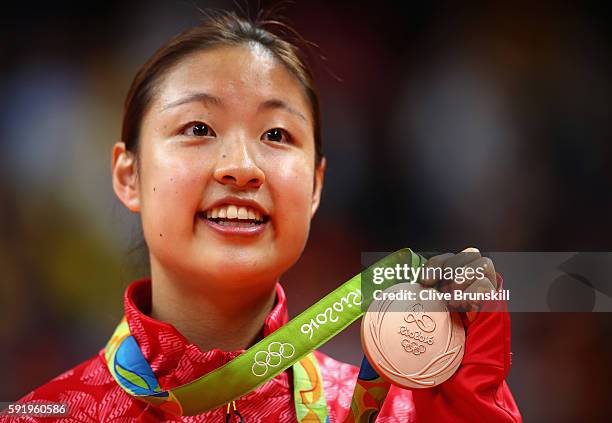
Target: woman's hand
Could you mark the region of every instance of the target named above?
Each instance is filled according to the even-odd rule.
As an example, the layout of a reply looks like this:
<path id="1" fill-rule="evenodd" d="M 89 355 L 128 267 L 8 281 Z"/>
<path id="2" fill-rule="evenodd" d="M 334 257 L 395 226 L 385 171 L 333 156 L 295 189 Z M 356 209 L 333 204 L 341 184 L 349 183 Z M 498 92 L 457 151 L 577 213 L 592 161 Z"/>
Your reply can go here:
<path id="1" fill-rule="evenodd" d="M 417 414 L 417 420 L 421 423 L 456 422 L 489 422 L 518 423 L 522 422 L 520 413 L 505 380 L 511 365 L 510 340 L 511 336 L 510 319 L 505 300 L 491 300 L 481 308 L 483 302 L 449 302 L 449 308 L 467 313 L 461 314 L 466 333 L 464 354 L 461 364 L 453 376 L 438 386 L 427 389 L 412 389 L 412 396 Z M 426 286 L 434 286 L 441 291 L 448 292 L 458 289 L 470 292 L 488 292 L 503 287 L 503 280 L 496 274 L 492 261 L 488 258 L 482 257 L 478 249 L 468 248 L 457 254 L 444 254 L 433 257 L 426 263 L 426 268 L 457 269 L 461 267 L 477 268 L 482 266 L 483 276 L 464 280 L 424 279 L 420 282 Z M 424 272 L 426 277 L 433 272 Z M 462 273 L 453 271 L 453 275 Z"/>
<path id="2" fill-rule="evenodd" d="M 474 248 L 467 248 L 458 254 L 448 253 L 435 256 L 429 259 L 425 266 L 424 278 L 419 282 L 425 286 L 434 287 L 441 292 L 452 292 L 457 289 L 467 292 L 489 292 L 497 290 L 498 283 L 494 265 L 491 259 L 487 257 L 482 257 L 478 249 Z M 452 300 L 448 301 L 449 308 L 456 311 L 468 312 L 469 319 L 473 321 L 474 313 L 479 310 L 483 303 L 482 301 L 460 300 Z M 463 277 L 457 276 L 451 279 L 438 279 L 431 277 L 435 274 L 440 275 L 450 274 L 455 275 L 467 275 Z M 470 268 L 474 271 L 465 271 Z"/>

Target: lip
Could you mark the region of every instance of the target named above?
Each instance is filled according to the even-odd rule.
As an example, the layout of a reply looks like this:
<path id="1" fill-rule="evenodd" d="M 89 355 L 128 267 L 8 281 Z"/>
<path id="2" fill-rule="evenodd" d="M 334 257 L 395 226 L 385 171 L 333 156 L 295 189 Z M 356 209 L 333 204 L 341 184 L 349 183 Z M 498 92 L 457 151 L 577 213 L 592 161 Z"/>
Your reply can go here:
<path id="1" fill-rule="evenodd" d="M 204 218 L 197 218 L 203 221 L 209 227 L 215 231 L 223 235 L 255 236 L 261 234 L 266 228 L 270 221 L 256 225 L 248 227 L 238 227 L 234 226 L 220 225 L 208 219 Z"/>
<path id="2" fill-rule="evenodd" d="M 203 221 L 208 227 L 220 234 L 224 235 L 255 236 L 261 234 L 270 222 L 269 212 L 256 201 L 249 199 L 232 196 L 227 196 L 217 200 L 206 207 L 201 209 L 198 213 L 199 214 L 215 207 L 224 205 L 247 206 L 256 210 L 268 219 L 257 225 L 246 227 L 240 227 L 224 225 L 221 225 L 204 217 L 203 218 L 196 215 L 196 219 Z"/>

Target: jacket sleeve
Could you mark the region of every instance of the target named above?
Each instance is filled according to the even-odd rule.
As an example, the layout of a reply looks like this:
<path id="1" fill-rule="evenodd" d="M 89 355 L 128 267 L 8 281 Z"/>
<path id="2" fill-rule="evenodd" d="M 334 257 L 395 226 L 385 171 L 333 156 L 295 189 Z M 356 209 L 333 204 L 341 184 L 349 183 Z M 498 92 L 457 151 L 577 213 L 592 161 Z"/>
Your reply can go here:
<path id="1" fill-rule="evenodd" d="M 460 366 L 454 375 L 445 382 L 433 388 L 411 390 L 418 423 L 441 422 L 504 422 L 513 423 L 522 422 L 521 415 L 505 380 L 511 363 L 510 340 L 511 336 L 510 319 L 505 301 L 492 301 L 476 314 L 474 319 L 471 323 L 464 313 L 460 313 L 466 329 L 466 340 L 464 356 Z M 503 289 L 503 279 L 497 274 L 498 289 Z"/>

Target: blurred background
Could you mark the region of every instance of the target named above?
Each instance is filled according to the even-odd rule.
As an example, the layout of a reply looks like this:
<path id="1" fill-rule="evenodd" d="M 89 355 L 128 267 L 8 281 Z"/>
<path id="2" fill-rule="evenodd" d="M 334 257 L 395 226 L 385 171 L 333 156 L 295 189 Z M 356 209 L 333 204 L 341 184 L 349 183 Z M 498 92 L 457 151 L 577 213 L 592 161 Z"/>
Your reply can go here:
<path id="1" fill-rule="evenodd" d="M 361 251 L 390 251 L 407 245 L 418 251 L 456 251 L 472 245 L 488 251 L 612 251 L 611 141 L 612 42 L 607 9 L 578 3 L 439 3 L 333 2 L 315 0 L 284 3 L 282 14 L 307 39 L 319 45 L 313 61 L 322 100 L 324 150 L 329 162 L 323 201 L 302 260 L 282 279 L 292 317 L 361 269 Z M 122 292 L 129 282 L 149 273 L 138 219 L 123 209 L 111 190 L 110 148 L 119 138 L 124 96 L 137 69 L 165 40 L 198 21 L 196 6 L 233 9 L 275 6 L 276 2 L 170 1 L 22 2 L 3 9 L 0 43 L 0 299 L 0 401 L 13 401 L 102 348 L 122 313 Z M 526 421 L 549 422 L 604 421 L 608 417 L 612 348 L 612 315 L 605 313 L 512 313 L 514 363 L 508 381 Z M 354 325 L 321 349 L 339 360 L 360 363 L 359 325 Z M 522 281 L 505 281 L 509 288 Z"/>

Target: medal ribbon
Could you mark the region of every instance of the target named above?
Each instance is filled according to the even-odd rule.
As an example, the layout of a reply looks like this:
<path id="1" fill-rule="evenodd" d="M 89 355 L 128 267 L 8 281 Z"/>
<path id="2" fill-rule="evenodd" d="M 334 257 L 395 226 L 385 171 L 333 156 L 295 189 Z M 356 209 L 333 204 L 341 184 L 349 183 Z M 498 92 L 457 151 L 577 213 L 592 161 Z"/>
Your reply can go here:
<path id="1" fill-rule="evenodd" d="M 125 317 L 120 323 L 106 346 L 105 357 L 110 372 L 121 387 L 131 395 L 175 415 L 196 415 L 225 405 L 252 391 L 293 365 L 294 374 L 301 375 L 295 380 L 308 380 L 311 385 L 310 393 L 303 394 L 307 401 L 302 400 L 302 391 L 308 391 L 297 384 L 295 389 L 300 398 L 296 398 L 296 412 L 318 417 L 322 423 L 327 415 L 322 387 L 322 381 L 316 360 L 311 353 L 363 315 L 372 298 L 362 293 L 362 274 L 370 281 L 374 267 L 391 267 L 404 263 L 416 268 L 425 262 L 423 258 L 407 248 L 390 254 L 343 284 L 276 331 L 272 333 L 226 364 L 201 377 L 183 385 L 163 391 L 130 331 Z M 364 399 L 373 399 L 376 404 L 381 397 L 379 385 L 382 381 L 365 360 L 361 368 L 350 413 L 357 422 L 364 413 L 371 413 L 364 405 Z M 394 280 L 386 279 L 375 288 L 383 290 L 394 284 Z M 298 410 L 298 400 L 307 408 Z M 382 402 L 387 392 L 383 389 Z M 299 421 L 318 421 L 299 419 Z"/>

